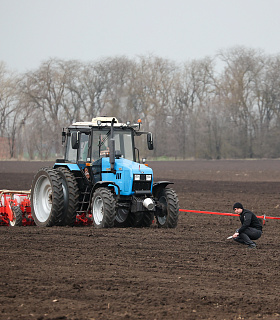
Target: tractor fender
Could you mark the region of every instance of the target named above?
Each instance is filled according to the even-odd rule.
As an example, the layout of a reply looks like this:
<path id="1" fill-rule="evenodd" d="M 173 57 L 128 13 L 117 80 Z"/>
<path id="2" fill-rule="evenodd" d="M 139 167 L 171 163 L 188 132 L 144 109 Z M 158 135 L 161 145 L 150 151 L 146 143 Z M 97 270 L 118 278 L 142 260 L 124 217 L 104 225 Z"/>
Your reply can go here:
<path id="1" fill-rule="evenodd" d="M 91 191 L 91 198 L 96 189 L 100 188 L 101 187 L 108 187 L 110 185 L 116 186 L 118 190 L 117 198 L 118 196 L 119 198 L 120 193 L 120 189 L 118 185 L 114 182 L 110 181 L 99 181 L 95 183 Z"/>
<path id="2" fill-rule="evenodd" d="M 58 164 L 58 162 L 54 164 L 53 168 L 56 169 L 59 167 L 65 167 L 71 171 L 71 172 L 74 171 L 81 171 L 80 167 L 76 164 L 66 163 L 59 162 Z"/>
<path id="3" fill-rule="evenodd" d="M 152 193 L 154 197 L 157 197 L 157 195 L 162 189 L 166 188 L 166 186 L 170 184 L 174 184 L 173 182 L 165 181 L 161 181 L 157 182 L 153 184 Z"/>

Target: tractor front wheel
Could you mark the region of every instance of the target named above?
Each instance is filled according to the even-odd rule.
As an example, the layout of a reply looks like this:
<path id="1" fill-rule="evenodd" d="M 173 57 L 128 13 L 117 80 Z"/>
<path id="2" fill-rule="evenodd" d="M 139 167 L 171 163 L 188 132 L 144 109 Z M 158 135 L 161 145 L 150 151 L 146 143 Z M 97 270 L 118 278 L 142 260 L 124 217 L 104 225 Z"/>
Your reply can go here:
<path id="1" fill-rule="evenodd" d="M 156 217 L 157 219 L 158 227 L 169 228 L 175 228 L 177 225 L 179 214 L 179 203 L 177 195 L 173 189 L 165 188 L 160 191 L 158 196 L 158 200 L 161 205 L 161 209 L 158 213 Z"/>
<path id="2" fill-rule="evenodd" d="M 54 226 L 62 219 L 63 211 L 64 198 L 63 194 L 62 179 L 56 170 L 49 168 L 42 168 L 36 174 L 32 183 L 31 194 L 31 208 L 32 216 L 37 226 L 46 227 Z"/>
<path id="3" fill-rule="evenodd" d="M 105 188 L 98 188 L 94 193 L 92 199 L 92 204 L 91 208 L 93 219 L 93 223 L 96 228 L 110 228 L 114 226 L 114 223 L 116 216 L 115 200 L 110 190 Z"/>

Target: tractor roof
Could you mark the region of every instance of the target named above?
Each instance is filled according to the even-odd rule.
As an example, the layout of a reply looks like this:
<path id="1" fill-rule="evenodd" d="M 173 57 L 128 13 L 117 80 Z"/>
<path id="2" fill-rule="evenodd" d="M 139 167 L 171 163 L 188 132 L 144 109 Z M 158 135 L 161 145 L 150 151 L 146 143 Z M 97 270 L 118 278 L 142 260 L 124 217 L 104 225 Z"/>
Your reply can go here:
<path id="1" fill-rule="evenodd" d="M 96 118 L 92 118 L 92 121 L 90 122 L 76 122 L 71 125 L 74 126 L 91 126 L 89 127 L 96 126 L 98 127 L 103 126 L 110 126 L 113 119 L 115 119 L 115 124 L 118 124 L 118 120 L 116 118 L 112 117 L 98 117 Z"/>
<path id="2" fill-rule="evenodd" d="M 111 125 L 112 120 L 115 119 L 114 126 L 115 127 L 120 127 L 125 128 L 123 127 L 132 128 L 138 126 L 138 124 L 123 123 L 119 123 L 117 119 L 113 117 L 99 117 L 95 118 L 92 118 L 92 121 L 90 122 L 77 122 L 73 123 L 70 127 L 76 126 L 83 127 L 99 127 L 97 128 L 104 127 L 110 127 Z"/>

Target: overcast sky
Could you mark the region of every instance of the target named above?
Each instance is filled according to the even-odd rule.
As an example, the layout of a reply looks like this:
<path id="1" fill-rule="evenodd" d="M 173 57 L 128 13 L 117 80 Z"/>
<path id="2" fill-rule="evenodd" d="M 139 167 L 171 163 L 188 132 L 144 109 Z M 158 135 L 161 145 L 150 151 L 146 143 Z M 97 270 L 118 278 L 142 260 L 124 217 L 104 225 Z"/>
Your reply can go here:
<path id="1" fill-rule="evenodd" d="M 130 58 L 134 58 L 138 55 L 146 55 L 151 54 L 179 62 L 213 56 L 221 49 L 226 49 L 239 45 L 251 48 L 261 49 L 268 54 L 280 54 L 280 0 L 0 0 L 0 61 L 4 61 L 10 69 L 20 72 L 38 68 L 41 62 L 50 58 L 75 59 L 86 62 L 100 59 L 104 57 L 124 55 Z"/>

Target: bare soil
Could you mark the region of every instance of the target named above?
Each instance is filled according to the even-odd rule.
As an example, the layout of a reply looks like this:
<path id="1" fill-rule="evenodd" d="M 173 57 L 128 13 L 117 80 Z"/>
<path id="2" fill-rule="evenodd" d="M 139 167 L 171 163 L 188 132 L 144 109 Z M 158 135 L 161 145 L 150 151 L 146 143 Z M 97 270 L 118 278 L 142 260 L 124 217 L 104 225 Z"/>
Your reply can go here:
<path id="1" fill-rule="evenodd" d="M 226 239 L 240 224 L 238 217 L 234 217 L 181 212 L 177 229 L 159 229 L 154 227 L 141 229 L 95 229 L 91 227 L 63 227 L 41 228 L 35 226 L 23 227 L 0 227 L 0 263 L 1 267 L 0 290 L 0 319 L 35 319 L 39 320 L 56 319 L 102 319 L 106 320 L 131 319 L 280 319 L 279 238 L 280 220 L 266 220 L 263 236 L 257 241 L 258 249 L 254 250 Z M 157 180 L 171 180 L 180 200 L 180 208 L 221 212 L 232 212 L 232 204 L 238 201 L 258 215 L 280 217 L 280 160 L 255 160 L 249 161 L 229 160 L 221 161 L 150 162 Z M 0 161 L 0 189 L 29 190 L 34 175 L 39 168 L 54 163 Z"/>

